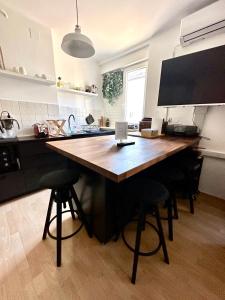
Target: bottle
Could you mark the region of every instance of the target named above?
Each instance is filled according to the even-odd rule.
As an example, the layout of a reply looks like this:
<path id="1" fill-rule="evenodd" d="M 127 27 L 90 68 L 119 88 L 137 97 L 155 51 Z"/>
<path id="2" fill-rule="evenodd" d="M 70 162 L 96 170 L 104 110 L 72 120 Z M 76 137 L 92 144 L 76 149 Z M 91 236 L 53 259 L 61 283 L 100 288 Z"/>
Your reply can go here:
<path id="1" fill-rule="evenodd" d="M 167 129 L 168 122 L 163 119 L 161 131 L 161 134 L 165 134 L 166 133 L 166 129 Z"/>
<path id="2" fill-rule="evenodd" d="M 106 120 L 106 127 L 109 127 L 110 125 L 110 121 L 108 117 Z"/>
<path id="3" fill-rule="evenodd" d="M 61 77 L 58 77 L 57 86 L 58 88 L 62 87 Z"/>

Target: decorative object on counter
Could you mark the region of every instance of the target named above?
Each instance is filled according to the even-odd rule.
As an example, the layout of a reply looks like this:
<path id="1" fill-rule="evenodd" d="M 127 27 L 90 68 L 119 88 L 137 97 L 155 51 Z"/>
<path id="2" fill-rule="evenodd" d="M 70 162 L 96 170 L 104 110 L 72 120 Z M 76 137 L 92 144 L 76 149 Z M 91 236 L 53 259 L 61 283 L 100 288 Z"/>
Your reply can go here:
<path id="1" fill-rule="evenodd" d="M 143 118 L 142 121 L 139 122 L 139 131 L 141 132 L 142 129 L 147 128 L 151 128 L 152 120 L 152 118 Z"/>
<path id="2" fill-rule="evenodd" d="M 53 136 L 57 136 L 61 135 L 65 136 L 66 134 L 66 133 L 63 128 L 64 125 L 66 121 L 65 119 L 53 119 L 51 120 L 45 120 L 48 122 L 49 128 L 49 135 Z"/>
<path id="3" fill-rule="evenodd" d="M 85 92 L 91 93 L 91 86 L 85 86 Z"/>
<path id="4" fill-rule="evenodd" d="M 15 66 L 12 68 L 12 72 L 19 73 L 19 67 Z M 38 74 L 34 75 L 37 77 L 36 75 Z"/>
<path id="5" fill-rule="evenodd" d="M 141 136 L 144 137 L 154 137 L 158 136 L 158 130 L 147 128 L 145 128 L 141 130 Z"/>
<path id="6" fill-rule="evenodd" d="M 151 128 L 154 130 L 157 130 L 159 135 L 160 134 L 161 134 L 162 125 L 163 119 L 158 117 L 154 117 L 152 120 Z"/>
<path id="7" fill-rule="evenodd" d="M 144 133 L 143 135 L 141 132 L 137 131 L 131 131 L 133 132 L 128 132 L 129 137 L 130 136 L 144 138 L 150 139 L 159 138 L 165 136 L 165 134 L 159 134 L 150 136 L 150 135 Z M 145 130 L 152 130 L 150 129 L 142 129 Z"/>
<path id="8" fill-rule="evenodd" d="M 99 127 L 103 127 L 104 125 L 104 119 L 102 115 L 99 120 L 98 118 L 98 121 Z"/>
<path id="9" fill-rule="evenodd" d="M 33 126 L 34 130 L 34 133 L 35 137 L 40 138 L 47 137 L 49 133 L 48 130 L 48 125 L 44 123 L 35 123 Z"/>
<path id="10" fill-rule="evenodd" d="M 0 46 L 0 69 L 5 70 L 4 58 L 3 57 L 2 49 Z"/>
<path id="11" fill-rule="evenodd" d="M 26 69 L 22 66 L 20 66 L 19 69 L 19 73 L 23 75 L 27 75 Z"/>
<path id="12" fill-rule="evenodd" d="M 68 126 L 71 134 L 72 133 L 74 132 L 71 125 L 71 119 L 72 117 L 75 124 L 75 118 L 74 114 L 70 114 L 68 118 Z"/>
<path id="13" fill-rule="evenodd" d="M 82 88 L 80 87 L 72 87 L 72 89 L 78 91 L 82 91 Z"/>
<path id="14" fill-rule="evenodd" d="M 96 94 L 98 90 L 97 86 L 93 84 L 91 87 L 91 88 L 90 92 Z"/>
<path id="15" fill-rule="evenodd" d="M 128 130 L 130 131 L 134 131 L 138 130 L 138 124 L 134 123 L 129 123 L 128 126 Z"/>
<path id="16" fill-rule="evenodd" d="M 38 78 L 47 80 L 47 76 L 44 74 L 38 75 L 40 74 L 35 74 L 35 77 Z"/>
<path id="17" fill-rule="evenodd" d="M 93 123 L 95 122 L 93 121 L 95 121 L 93 116 L 90 114 L 85 118 L 87 124 L 90 125 Z"/>
<path id="18" fill-rule="evenodd" d="M 0 117 L 0 129 L 2 138 L 16 138 L 17 136 L 17 131 L 14 126 L 14 123 L 16 123 L 19 130 L 20 128 L 20 126 L 17 120 L 11 117 L 11 116 L 8 111 L 2 111 Z"/>
<path id="19" fill-rule="evenodd" d="M 117 144 L 118 147 L 121 147 L 129 145 L 134 145 L 135 143 L 136 142 L 127 140 L 128 132 L 128 122 L 116 122 L 115 125 L 115 139 L 120 141 Z"/>
<path id="20" fill-rule="evenodd" d="M 43 79 L 47 79 L 47 76 L 44 74 L 42 74 L 41 77 Z"/>
<path id="21" fill-rule="evenodd" d="M 110 121 L 108 117 L 106 120 L 105 126 L 106 124 L 106 127 L 110 127 Z"/>
<path id="22" fill-rule="evenodd" d="M 116 99 L 122 94 L 123 90 L 123 71 L 121 70 L 115 70 L 117 71 L 113 71 L 103 74 L 103 83 L 102 87 L 103 97 L 107 99 L 109 103 L 109 104 L 113 105 L 114 104 Z"/>
<path id="23" fill-rule="evenodd" d="M 79 25 L 78 24 L 78 7 L 77 0 L 76 1 L 76 9 L 77 23 L 75 27 L 75 32 L 71 33 L 65 35 L 62 42 L 61 47 L 64 52 L 71 56 L 79 58 L 87 58 L 93 56 L 95 53 L 95 49 L 94 49 L 92 41 L 86 36 L 82 34 L 81 33 L 81 29 Z"/>
<path id="24" fill-rule="evenodd" d="M 162 134 L 165 134 L 166 133 L 166 129 L 168 124 L 168 121 L 166 121 L 163 119 L 161 131 Z"/>
<path id="25" fill-rule="evenodd" d="M 58 77 L 57 86 L 59 88 L 63 86 L 61 80 L 62 80 L 61 77 Z"/>
<path id="26" fill-rule="evenodd" d="M 117 140 L 121 140 L 119 141 L 125 140 L 127 139 L 128 131 L 128 122 L 115 122 L 115 139 Z"/>

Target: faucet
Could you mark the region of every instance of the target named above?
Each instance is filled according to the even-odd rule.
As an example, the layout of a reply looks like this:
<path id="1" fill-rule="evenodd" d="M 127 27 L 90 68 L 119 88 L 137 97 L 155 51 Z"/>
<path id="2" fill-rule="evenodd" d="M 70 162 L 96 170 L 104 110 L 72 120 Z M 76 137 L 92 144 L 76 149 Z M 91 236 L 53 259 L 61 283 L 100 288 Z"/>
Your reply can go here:
<path id="1" fill-rule="evenodd" d="M 72 134 L 71 123 L 71 119 L 72 117 L 75 123 L 75 116 L 72 114 L 70 114 L 68 118 L 68 123 L 70 131 Z"/>

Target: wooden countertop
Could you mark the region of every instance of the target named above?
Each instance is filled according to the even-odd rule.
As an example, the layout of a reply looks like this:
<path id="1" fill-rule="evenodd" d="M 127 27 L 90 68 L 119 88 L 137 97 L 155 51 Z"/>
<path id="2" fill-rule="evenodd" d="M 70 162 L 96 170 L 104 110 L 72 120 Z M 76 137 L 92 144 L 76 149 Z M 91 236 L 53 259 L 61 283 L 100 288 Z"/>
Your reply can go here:
<path id="1" fill-rule="evenodd" d="M 136 137 L 132 137 L 131 140 L 135 141 L 135 145 L 126 146 L 121 148 L 117 147 L 114 134 L 110 136 L 104 136 L 81 139 L 57 141 L 47 142 L 48 147 L 78 163 L 94 171 L 115 182 L 119 182 L 131 176 L 140 172 L 145 169 L 170 156 L 188 147 L 198 143 L 199 138 L 187 138 L 165 137 L 154 139 L 148 139 Z"/>

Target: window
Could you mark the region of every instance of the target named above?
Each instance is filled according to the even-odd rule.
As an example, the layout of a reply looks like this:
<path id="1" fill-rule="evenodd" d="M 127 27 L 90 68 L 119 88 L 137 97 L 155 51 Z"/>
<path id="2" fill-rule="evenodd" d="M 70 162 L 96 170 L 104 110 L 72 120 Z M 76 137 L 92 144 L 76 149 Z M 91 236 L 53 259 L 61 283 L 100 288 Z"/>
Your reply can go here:
<path id="1" fill-rule="evenodd" d="M 138 123 L 143 117 L 144 106 L 145 98 L 145 88 L 147 72 L 147 68 L 145 66 L 144 68 L 140 68 L 135 70 L 127 71 L 126 76 L 126 121 L 128 121 L 128 123 Z"/>

